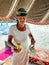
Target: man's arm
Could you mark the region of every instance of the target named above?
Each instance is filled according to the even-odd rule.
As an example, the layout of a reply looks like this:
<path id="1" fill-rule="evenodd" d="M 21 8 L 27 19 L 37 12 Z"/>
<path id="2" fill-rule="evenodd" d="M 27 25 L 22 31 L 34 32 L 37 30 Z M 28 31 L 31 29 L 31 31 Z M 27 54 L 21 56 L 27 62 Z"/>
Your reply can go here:
<path id="1" fill-rule="evenodd" d="M 16 53 L 22 51 L 20 49 L 16 49 L 18 48 L 12 43 L 12 39 L 13 37 L 14 36 L 10 35 L 8 37 L 8 46 L 12 48 L 12 50 L 16 52 Z"/>
<path id="2" fill-rule="evenodd" d="M 31 40 L 31 44 L 34 48 L 35 42 L 35 41 L 31 33 L 29 33 L 29 37 Z"/>
<path id="3" fill-rule="evenodd" d="M 13 37 L 14 36 L 10 35 L 8 37 L 8 43 L 7 43 L 9 47 L 15 47 L 15 46 L 12 42 Z"/>

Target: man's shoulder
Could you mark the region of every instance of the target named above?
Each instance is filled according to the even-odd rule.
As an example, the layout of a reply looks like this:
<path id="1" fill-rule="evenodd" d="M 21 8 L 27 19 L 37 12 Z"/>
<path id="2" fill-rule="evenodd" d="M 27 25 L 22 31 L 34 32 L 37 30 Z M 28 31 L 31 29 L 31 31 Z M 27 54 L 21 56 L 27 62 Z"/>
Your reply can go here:
<path id="1" fill-rule="evenodd" d="M 11 26 L 10 28 L 15 28 L 16 24 L 12 25 Z"/>
<path id="2" fill-rule="evenodd" d="M 29 27 L 29 25 L 27 24 L 25 24 L 28 29 Z"/>

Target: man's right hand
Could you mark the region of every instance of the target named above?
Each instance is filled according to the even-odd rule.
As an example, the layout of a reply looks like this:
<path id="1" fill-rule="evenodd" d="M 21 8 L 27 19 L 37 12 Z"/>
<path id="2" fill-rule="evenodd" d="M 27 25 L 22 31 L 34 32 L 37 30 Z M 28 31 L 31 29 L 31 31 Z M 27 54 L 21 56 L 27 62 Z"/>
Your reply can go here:
<path id="1" fill-rule="evenodd" d="M 21 49 L 17 49 L 16 45 L 15 47 L 12 47 L 12 51 L 17 53 L 21 51 Z"/>

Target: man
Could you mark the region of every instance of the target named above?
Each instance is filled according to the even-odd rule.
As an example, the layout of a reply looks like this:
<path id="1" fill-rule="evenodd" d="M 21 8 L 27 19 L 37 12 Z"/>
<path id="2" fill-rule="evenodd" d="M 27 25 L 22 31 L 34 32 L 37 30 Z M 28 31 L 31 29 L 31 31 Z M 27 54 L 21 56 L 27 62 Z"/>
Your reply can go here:
<path id="1" fill-rule="evenodd" d="M 25 25 L 26 19 L 26 17 L 27 13 L 25 9 L 23 8 L 22 8 L 18 9 L 18 11 L 16 12 L 17 20 L 17 24 L 16 25 L 12 25 L 9 30 L 8 41 L 8 45 L 14 50 L 13 53 L 13 58 L 12 65 L 27 65 L 29 60 L 28 58 L 29 56 L 28 55 L 28 51 L 30 43 L 27 41 L 29 41 L 28 38 L 32 39 L 31 40 L 31 47 L 35 47 L 34 46 L 35 41 L 30 31 L 30 29 L 28 25 L 26 23 Z M 20 44 L 22 48 L 21 49 L 21 50 L 17 48 L 18 44 Z M 12 39 L 14 39 L 14 43 L 12 43 Z M 19 47 L 20 47 L 20 46 L 19 45 Z"/>

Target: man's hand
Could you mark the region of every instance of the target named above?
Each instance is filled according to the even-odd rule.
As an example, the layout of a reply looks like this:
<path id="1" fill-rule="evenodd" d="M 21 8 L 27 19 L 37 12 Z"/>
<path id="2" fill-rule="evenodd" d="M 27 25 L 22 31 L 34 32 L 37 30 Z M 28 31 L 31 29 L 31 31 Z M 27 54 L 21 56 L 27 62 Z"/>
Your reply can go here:
<path id="1" fill-rule="evenodd" d="M 17 49 L 16 45 L 15 47 L 12 47 L 12 51 L 17 53 L 21 51 L 21 49 Z"/>
<path id="2" fill-rule="evenodd" d="M 31 45 L 31 48 L 34 48 L 34 45 Z"/>
<path id="3" fill-rule="evenodd" d="M 21 51 L 21 49 L 17 49 L 17 47 L 14 47 L 14 50 L 16 53 Z"/>

